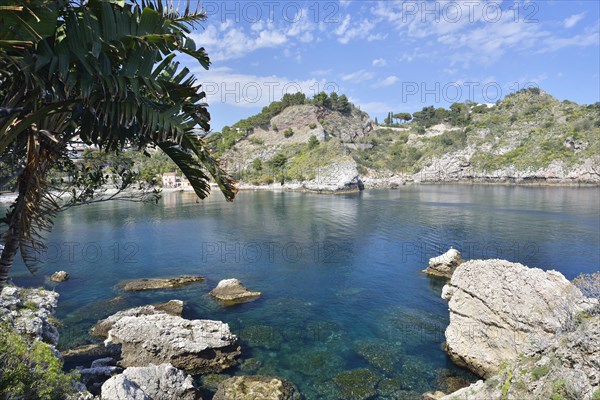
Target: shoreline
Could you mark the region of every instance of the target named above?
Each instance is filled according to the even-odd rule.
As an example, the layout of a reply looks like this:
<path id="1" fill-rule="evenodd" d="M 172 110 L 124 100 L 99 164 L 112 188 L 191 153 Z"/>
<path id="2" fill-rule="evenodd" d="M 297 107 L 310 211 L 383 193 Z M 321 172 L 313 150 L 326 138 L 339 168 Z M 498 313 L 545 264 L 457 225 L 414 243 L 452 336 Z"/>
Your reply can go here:
<path id="1" fill-rule="evenodd" d="M 544 187 L 579 188 L 600 188 L 600 182 L 558 182 L 536 181 L 513 182 L 511 181 L 495 181 L 489 182 L 476 180 L 444 181 L 439 181 L 435 182 L 431 181 L 420 182 L 410 181 L 397 181 L 375 182 L 375 184 L 368 179 L 362 190 L 358 188 L 334 190 L 324 188 L 320 190 L 307 188 L 297 183 L 292 186 L 275 184 L 267 185 L 254 185 L 247 183 L 242 183 L 237 187 L 239 192 L 260 191 L 287 192 L 294 192 L 320 194 L 349 194 L 356 193 L 366 190 L 384 189 L 397 190 L 404 186 L 413 186 L 422 185 L 426 186 L 447 185 L 482 186 Z M 0 204 L 12 204 L 17 197 L 17 193 L 2 193 L 0 196 Z M 162 193 L 190 192 L 194 193 L 193 188 L 159 188 Z M 218 190 L 218 186 L 211 184 L 212 189 Z"/>
<path id="2" fill-rule="evenodd" d="M 469 186 L 494 186 L 535 187 L 554 187 L 577 188 L 600 188 L 600 183 L 588 182 L 514 182 L 506 181 L 490 182 L 471 180 L 463 180 L 461 181 L 418 182 L 411 181 L 378 183 L 374 184 L 368 181 L 364 183 L 364 189 L 338 190 L 331 190 L 327 189 L 317 190 L 305 188 L 300 184 L 294 184 L 294 186 L 266 185 L 253 185 L 245 183 L 238 186 L 238 191 L 282 191 L 299 192 L 323 194 L 337 194 L 356 193 L 364 190 L 385 189 L 395 190 L 399 189 L 403 186 L 417 186 L 421 185 L 426 186 L 446 185 Z"/>

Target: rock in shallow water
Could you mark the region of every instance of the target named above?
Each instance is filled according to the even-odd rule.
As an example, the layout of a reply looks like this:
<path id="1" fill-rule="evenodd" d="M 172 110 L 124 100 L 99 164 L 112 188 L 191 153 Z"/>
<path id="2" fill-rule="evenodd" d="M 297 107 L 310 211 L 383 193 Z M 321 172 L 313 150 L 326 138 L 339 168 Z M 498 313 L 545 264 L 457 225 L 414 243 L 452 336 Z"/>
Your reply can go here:
<path id="1" fill-rule="evenodd" d="M 239 376 L 224 380 L 219 385 L 213 400 L 300 400 L 302 397 L 294 385 L 285 379 L 268 376 Z"/>
<path id="2" fill-rule="evenodd" d="M 459 251 L 455 249 L 451 248 L 445 253 L 437 257 L 431 258 L 429 261 L 428 266 L 423 272 L 429 275 L 441 277 L 450 278 L 457 266 L 464 262 Z"/>
<path id="3" fill-rule="evenodd" d="M 122 359 L 120 363 L 123 367 L 142 366 L 150 364 L 170 363 L 174 366 L 194 374 L 204 372 L 218 372 L 236 364 L 236 358 L 241 352 L 237 342 L 237 337 L 231 333 L 228 324 L 219 321 L 205 320 L 189 320 L 176 316 L 161 313 L 157 314 L 132 316 L 123 316 L 115 322 L 109 332 L 105 345 L 120 345 Z"/>
<path id="4" fill-rule="evenodd" d="M 340 399 L 347 400 L 364 400 L 373 398 L 376 394 L 376 386 L 381 378 L 369 369 L 357 369 L 355 370 L 345 371 L 335 376 L 334 381 L 338 388 Z"/>
<path id="5" fill-rule="evenodd" d="M 502 260 L 473 260 L 461 264 L 455 271 L 449 284 L 444 287 L 442 296 L 449 301 L 450 323 L 445 332 L 447 352 L 456 363 L 467 367 L 480 376 L 488 376 L 496 372 L 503 363 L 516 359 L 519 354 L 538 352 L 544 349 L 553 341 L 556 334 L 570 328 L 576 314 L 591 307 L 592 303 L 560 273 L 555 271 L 545 271 Z"/>
<path id="6" fill-rule="evenodd" d="M 63 271 L 57 271 L 50 276 L 50 280 L 58 283 L 66 281 L 69 277 L 69 275 L 67 272 Z"/>
<path id="7" fill-rule="evenodd" d="M 248 290 L 238 279 L 226 279 L 219 282 L 216 288 L 215 288 L 209 293 L 214 297 L 223 301 L 227 304 L 236 304 L 255 300 L 261 296 L 261 292 Z"/>
<path id="8" fill-rule="evenodd" d="M 108 337 L 108 332 L 117 321 L 126 316 L 136 316 L 160 314 L 166 314 L 176 316 L 181 316 L 183 309 L 183 301 L 179 300 L 170 300 L 170 302 L 153 305 L 142 306 L 120 311 L 100 321 L 93 326 L 90 333 L 95 336 L 106 338 Z"/>
<path id="9" fill-rule="evenodd" d="M 193 384 L 192 378 L 182 371 L 169 364 L 163 364 L 159 365 L 152 365 L 145 367 L 134 367 L 128 368 L 121 374 L 114 376 L 105 382 L 102 386 L 101 400 L 201 400 L 200 396 Z"/>
<path id="10" fill-rule="evenodd" d="M 170 289 L 185 286 L 195 282 L 205 281 L 205 278 L 201 276 L 196 276 L 185 275 L 173 278 L 149 278 L 127 281 L 121 284 L 124 291 L 139 291 L 163 289 Z"/>

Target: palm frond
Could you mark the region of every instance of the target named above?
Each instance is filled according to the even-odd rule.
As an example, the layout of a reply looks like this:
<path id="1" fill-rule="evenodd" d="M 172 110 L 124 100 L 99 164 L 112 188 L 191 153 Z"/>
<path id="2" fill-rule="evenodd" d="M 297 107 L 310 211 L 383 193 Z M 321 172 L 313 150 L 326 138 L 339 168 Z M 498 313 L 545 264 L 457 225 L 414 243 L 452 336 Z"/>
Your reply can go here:
<path id="1" fill-rule="evenodd" d="M 191 153 L 185 149 L 179 144 L 174 142 L 158 142 L 157 145 L 169 156 L 182 172 L 189 181 L 197 196 L 202 199 L 206 198 L 210 192 L 209 178 L 204 171 L 197 158 Z"/>

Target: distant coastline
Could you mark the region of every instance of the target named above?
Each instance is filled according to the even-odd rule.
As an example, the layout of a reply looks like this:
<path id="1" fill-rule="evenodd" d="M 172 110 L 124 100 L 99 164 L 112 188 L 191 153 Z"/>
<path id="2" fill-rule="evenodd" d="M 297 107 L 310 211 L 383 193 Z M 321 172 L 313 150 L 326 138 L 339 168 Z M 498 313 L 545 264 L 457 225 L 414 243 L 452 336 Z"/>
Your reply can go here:
<path id="1" fill-rule="evenodd" d="M 392 190 L 399 189 L 403 186 L 424 185 L 428 186 L 445 185 L 488 186 L 540 187 L 590 188 L 600 188 L 600 183 L 586 182 L 550 182 L 541 180 L 537 181 L 498 181 L 488 182 L 480 180 L 443 181 L 431 182 L 423 182 L 405 181 L 401 183 L 394 181 L 383 182 L 383 179 L 376 182 L 368 179 L 364 183 L 364 189 L 333 190 L 321 189 L 312 189 L 304 187 L 302 183 L 284 184 L 283 186 L 277 183 L 269 185 L 255 185 L 243 182 L 237 186 L 238 190 L 243 192 L 256 191 L 295 192 L 322 194 L 342 194 L 355 193 L 365 190 L 370 190 L 383 189 Z M 11 204 L 17 197 L 17 193 L 4 193 L 0 195 L 0 204 Z M 192 193 L 194 192 L 192 188 L 160 188 L 162 193 L 172 193 L 181 192 Z M 216 190 L 219 188 L 215 185 L 211 185 L 211 189 Z"/>

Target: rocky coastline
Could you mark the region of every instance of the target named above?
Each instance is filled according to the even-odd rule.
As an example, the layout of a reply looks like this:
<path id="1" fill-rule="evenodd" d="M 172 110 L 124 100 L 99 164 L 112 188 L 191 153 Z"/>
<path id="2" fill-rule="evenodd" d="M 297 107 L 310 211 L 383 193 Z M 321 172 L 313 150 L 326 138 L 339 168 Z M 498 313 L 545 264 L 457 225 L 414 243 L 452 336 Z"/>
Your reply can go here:
<path id="1" fill-rule="evenodd" d="M 459 251 L 451 249 L 446 253 L 431 259 L 426 273 L 449 280 L 442 290 L 442 297 L 449 302 L 450 323 L 446 329 L 444 349 L 455 363 L 470 370 L 483 379 L 448 394 L 438 391 L 425 393 L 422 399 L 465 400 L 494 399 L 569 399 L 597 400 L 600 395 L 600 306 L 599 299 L 587 297 L 559 272 L 542 270 L 503 260 L 462 260 Z M 166 303 L 122 310 L 97 323 L 91 330 L 92 334 L 104 339 L 104 343 L 81 351 L 98 355 L 91 365 L 78 367 L 80 379 L 74 399 L 202 399 L 201 394 L 191 375 L 214 376 L 237 364 L 242 356 L 238 339 L 224 322 L 208 320 L 188 320 L 182 317 L 183 301 L 172 300 Z M 57 357 L 63 357 L 56 348 L 59 335 L 52 318 L 58 302 L 58 293 L 44 290 L 5 287 L 0 296 L 0 314 L 22 334 L 46 343 Z M 274 376 L 253 375 L 229 377 L 222 375 L 213 391 L 217 399 L 301 399 L 302 395 L 292 383 Z M 216 294 L 228 298 L 234 295 L 244 301 L 247 296 L 254 298 L 259 293 L 248 291 L 238 280 L 230 279 L 219 285 Z M 373 398 L 375 392 L 366 390 L 361 399 Z M 335 384 L 345 384 L 345 375 L 340 373 Z"/>
<path id="2" fill-rule="evenodd" d="M 428 398 L 447 400 L 511 399 L 570 399 L 597 400 L 600 396 L 600 299 L 587 297 L 558 271 L 545 271 L 506 261 L 493 259 L 468 261 L 458 265 L 442 292 L 442 298 L 449 301 L 450 323 L 445 332 L 445 350 L 455 363 L 470 370 L 484 379 L 448 395 L 440 392 L 427 394 Z"/>

